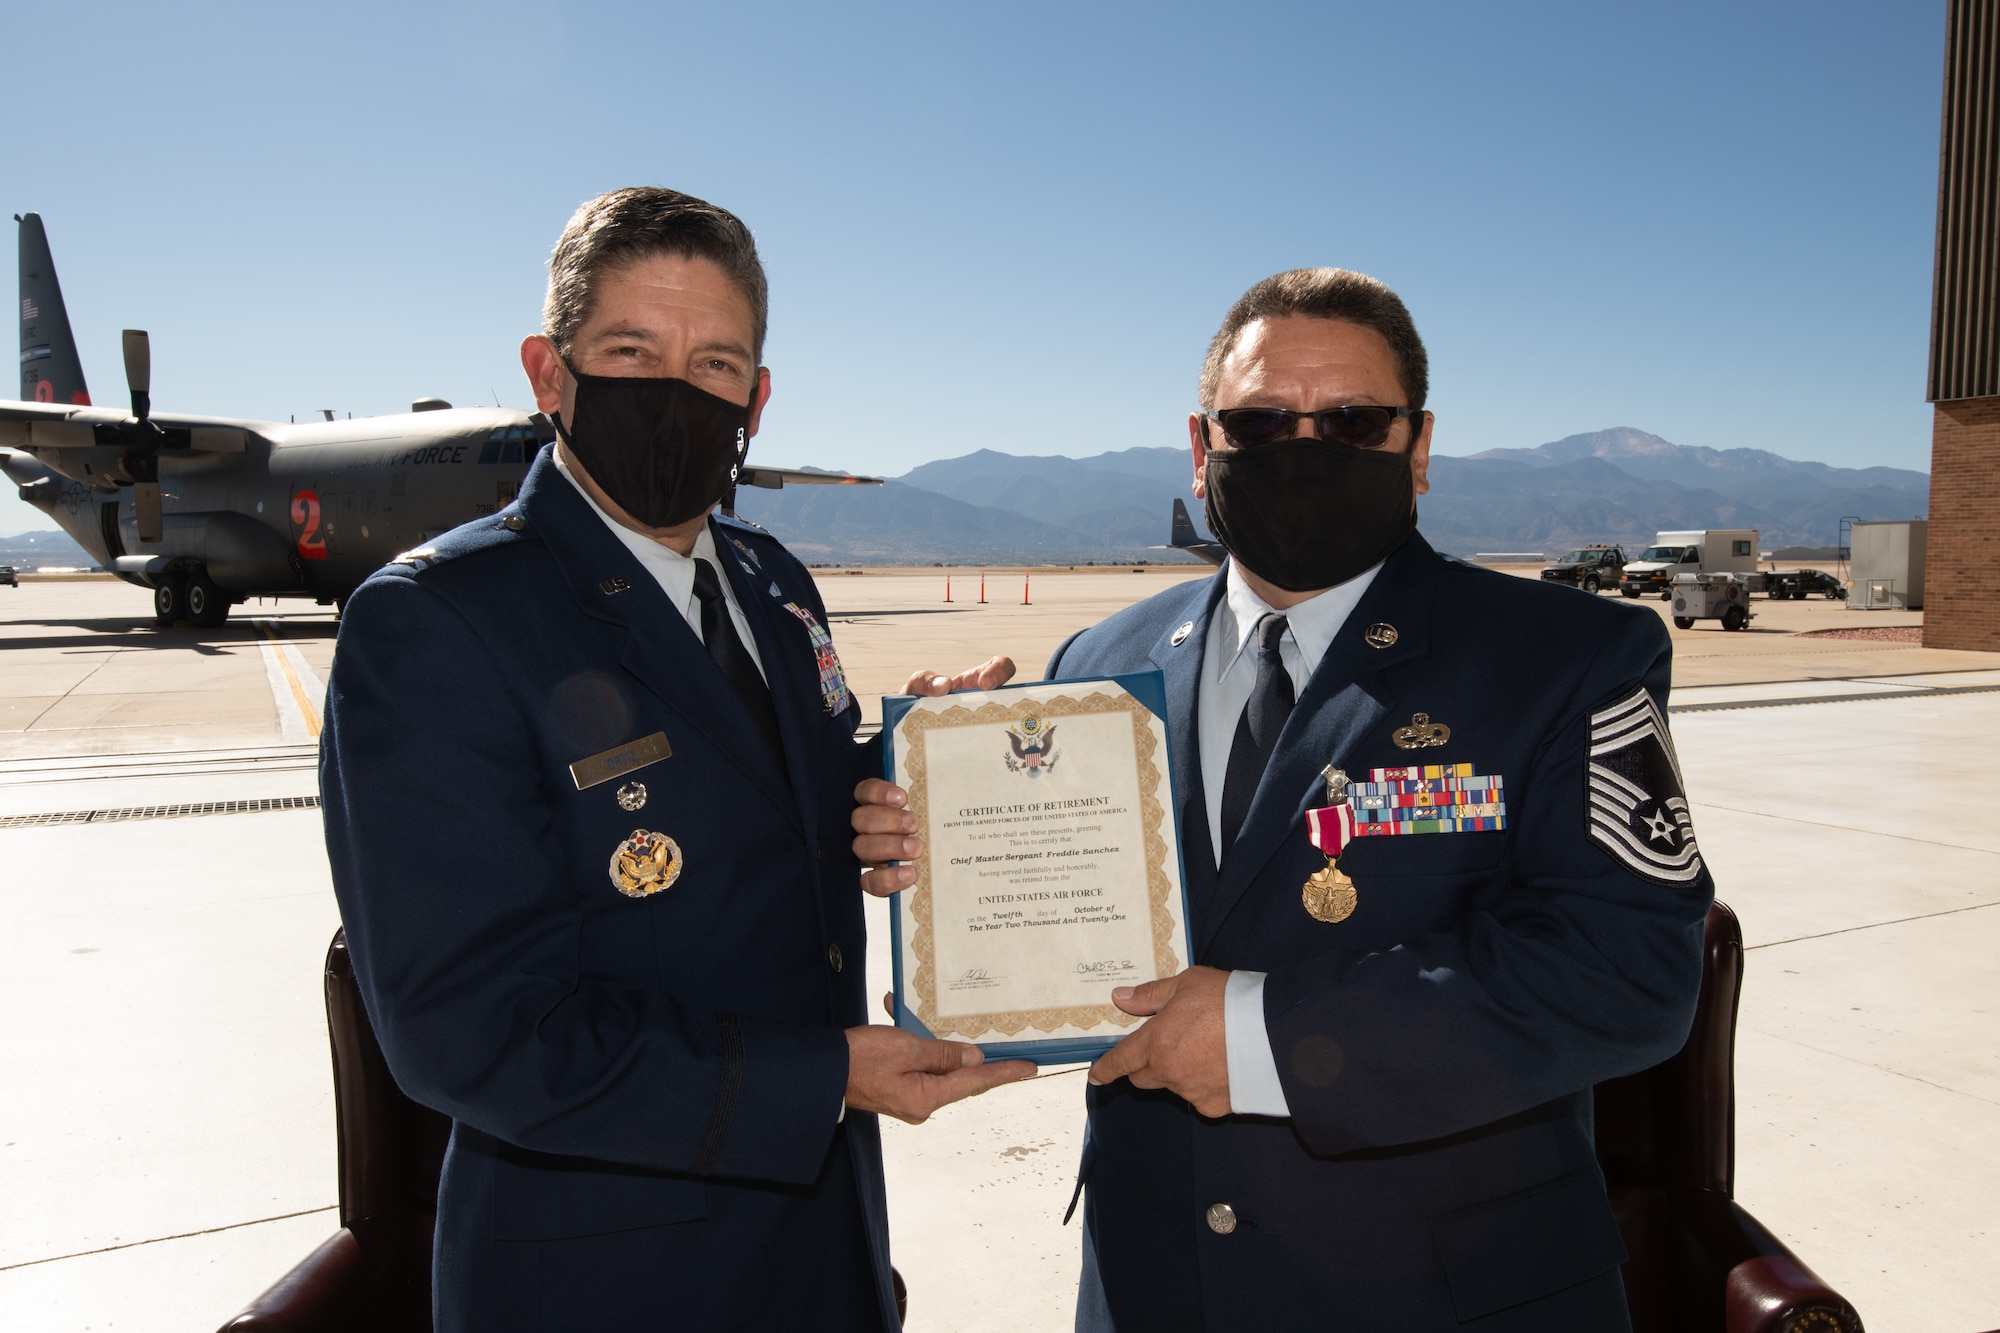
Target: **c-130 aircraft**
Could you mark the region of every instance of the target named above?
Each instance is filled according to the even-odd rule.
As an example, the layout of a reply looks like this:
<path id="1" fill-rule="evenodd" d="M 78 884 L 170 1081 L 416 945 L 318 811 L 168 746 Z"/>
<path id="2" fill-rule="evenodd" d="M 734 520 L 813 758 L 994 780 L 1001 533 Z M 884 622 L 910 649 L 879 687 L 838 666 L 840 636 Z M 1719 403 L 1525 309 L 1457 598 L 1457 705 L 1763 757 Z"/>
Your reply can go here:
<path id="1" fill-rule="evenodd" d="M 131 412 L 92 405 L 41 218 L 19 214 L 21 400 L 0 400 L 0 467 L 19 487 L 20 498 L 48 514 L 98 562 L 127 582 L 152 589 L 159 624 L 222 625 L 231 605 L 252 596 L 302 597 L 337 606 L 376 569 L 399 554 L 512 501 L 537 450 L 556 436 L 543 414 L 504 408 L 455 408 L 439 398 L 418 399 L 409 414 L 291 423 L 154 412 L 150 403 L 150 343 L 144 330 L 124 330 L 123 349 Z M 747 465 L 737 484 L 772 489 L 788 484 L 879 484 L 879 478 Z"/>

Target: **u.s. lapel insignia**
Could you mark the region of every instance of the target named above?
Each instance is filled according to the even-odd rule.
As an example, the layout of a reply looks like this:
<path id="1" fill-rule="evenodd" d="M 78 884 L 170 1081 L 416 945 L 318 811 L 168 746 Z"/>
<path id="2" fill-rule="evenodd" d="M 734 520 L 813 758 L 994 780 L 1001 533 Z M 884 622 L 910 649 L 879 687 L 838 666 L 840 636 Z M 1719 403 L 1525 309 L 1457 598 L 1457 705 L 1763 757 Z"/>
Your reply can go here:
<path id="1" fill-rule="evenodd" d="M 621 577 L 616 576 L 600 582 L 599 587 L 603 594 L 609 596 L 629 590 L 631 585 Z"/>
<path id="2" fill-rule="evenodd" d="M 1170 645 L 1174 647 L 1180 646 L 1191 634 L 1194 628 L 1194 621 L 1187 621 L 1180 625 L 1171 636 Z"/>
<path id="3" fill-rule="evenodd" d="M 1363 633 L 1364 641 L 1370 646 L 1377 649 L 1386 649 L 1393 646 L 1398 640 L 1398 631 L 1394 626 L 1385 622 L 1375 622 L 1368 625 Z"/>
<path id="4" fill-rule="evenodd" d="M 609 869 L 611 881 L 622 895 L 633 898 L 644 898 L 668 889 L 678 880 L 683 867 L 683 856 L 675 841 L 662 833 L 639 829 L 618 846 L 611 859 Z"/>
<path id="5" fill-rule="evenodd" d="M 1448 743 L 1452 729 L 1441 723 L 1433 723 L 1427 713 L 1419 712 L 1414 714 L 1411 724 L 1397 729 L 1392 735 L 1392 743 L 1399 748 L 1408 749 L 1437 747 Z"/>

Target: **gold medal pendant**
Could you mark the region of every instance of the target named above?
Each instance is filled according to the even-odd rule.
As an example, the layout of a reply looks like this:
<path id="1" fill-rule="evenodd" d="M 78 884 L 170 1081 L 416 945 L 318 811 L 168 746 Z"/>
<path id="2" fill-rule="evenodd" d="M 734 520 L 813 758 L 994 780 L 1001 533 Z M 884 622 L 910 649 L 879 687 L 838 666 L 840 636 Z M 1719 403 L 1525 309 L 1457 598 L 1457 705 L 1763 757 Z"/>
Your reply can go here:
<path id="1" fill-rule="evenodd" d="M 1325 867 L 1311 876 L 1303 886 L 1302 899 L 1306 912 L 1316 920 L 1327 923 L 1339 923 L 1352 915 L 1357 905 L 1357 893 L 1353 882 L 1330 858 Z"/>
<path id="2" fill-rule="evenodd" d="M 681 850 L 672 839 L 661 833 L 639 829 L 619 845 L 610 861 L 609 872 L 611 881 L 621 894 L 633 898 L 643 898 L 670 888 L 680 876 L 683 866 Z"/>

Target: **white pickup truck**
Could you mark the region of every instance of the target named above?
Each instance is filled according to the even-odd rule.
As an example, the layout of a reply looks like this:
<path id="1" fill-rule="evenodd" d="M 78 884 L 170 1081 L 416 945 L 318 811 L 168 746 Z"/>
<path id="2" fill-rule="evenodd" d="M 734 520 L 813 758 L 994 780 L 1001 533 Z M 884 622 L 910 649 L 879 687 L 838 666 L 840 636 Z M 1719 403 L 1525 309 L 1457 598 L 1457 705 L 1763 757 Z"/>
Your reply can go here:
<path id="1" fill-rule="evenodd" d="M 1685 573 L 1737 573 L 1753 584 L 1758 583 L 1758 530 L 1689 530 L 1659 532 L 1653 545 L 1625 564 L 1619 587 L 1625 597 L 1635 599 L 1650 593 L 1668 601 L 1674 576 Z"/>

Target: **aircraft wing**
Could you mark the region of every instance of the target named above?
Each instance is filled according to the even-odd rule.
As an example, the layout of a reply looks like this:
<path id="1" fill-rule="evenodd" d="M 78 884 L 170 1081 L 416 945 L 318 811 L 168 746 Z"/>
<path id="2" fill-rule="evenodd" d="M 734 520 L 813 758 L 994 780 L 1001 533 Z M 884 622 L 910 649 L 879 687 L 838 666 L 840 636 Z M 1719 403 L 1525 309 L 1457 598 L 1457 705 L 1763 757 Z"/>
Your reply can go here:
<path id="1" fill-rule="evenodd" d="M 95 443 L 93 427 L 116 426 L 133 420 L 130 413 L 111 408 L 0 399 L 0 446 L 50 448 L 87 447 Z M 160 429 L 171 432 L 201 432 L 195 448 L 228 451 L 241 450 L 244 434 L 270 430 L 270 423 L 244 419 L 161 412 L 152 412 L 149 420 Z"/>
<path id="2" fill-rule="evenodd" d="M 737 484 L 767 489 L 778 489 L 788 485 L 883 485 L 883 479 L 869 476 L 805 469 L 779 468 L 752 464 L 743 467 Z"/>

